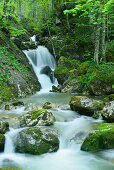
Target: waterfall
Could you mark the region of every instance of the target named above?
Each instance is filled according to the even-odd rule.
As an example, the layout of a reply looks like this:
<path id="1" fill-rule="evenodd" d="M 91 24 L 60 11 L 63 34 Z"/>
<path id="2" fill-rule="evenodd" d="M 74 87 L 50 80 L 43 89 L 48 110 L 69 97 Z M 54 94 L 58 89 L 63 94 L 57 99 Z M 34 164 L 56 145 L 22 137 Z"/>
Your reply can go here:
<path id="1" fill-rule="evenodd" d="M 31 64 L 32 64 L 33 69 L 41 85 L 41 89 L 42 91 L 46 91 L 46 92 L 50 90 L 51 90 L 51 89 L 53 85 L 57 86 L 58 85 L 57 80 L 56 78 L 55 80 L 54 74 L 53 74 L 56 67 L 56 63 L 54 58 L 50 53 L 46 47 L 42 46 L 38 46 L 38 48 L 34 50 L 27 50 L 29 51 L 25 50 L 24 52 L 26 55 L 30 63 Z"/>

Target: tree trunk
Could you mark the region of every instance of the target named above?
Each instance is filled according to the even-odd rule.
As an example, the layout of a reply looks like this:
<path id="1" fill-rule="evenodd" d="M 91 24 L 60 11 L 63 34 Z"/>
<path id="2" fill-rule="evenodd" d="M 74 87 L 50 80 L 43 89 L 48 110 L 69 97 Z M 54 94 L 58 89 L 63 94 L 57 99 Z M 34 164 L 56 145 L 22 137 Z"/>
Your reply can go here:
<path id="1" fill-rule="evenodd" d="M 106 20 L 104 15 L 103 14 L 103 18 L 102 29 L 102 57 L 104 61 L 106 61 L 105 54 L 105 49 L 106 51 L 105 44 L 105 40 L 106 26 Z"/>
<path id="2" fill-rule="evenodd" d="M 99 50 L 100 46 L 99 48 L 100 44 L 100 22 L 99 18 L 101 17 L 101 13 L 99 13 L 98 20 L 98 25 L 96 26 L 95 37 L 95 44 L 94 57 L 94 61 L 98 66 L 99 62 Z"/>

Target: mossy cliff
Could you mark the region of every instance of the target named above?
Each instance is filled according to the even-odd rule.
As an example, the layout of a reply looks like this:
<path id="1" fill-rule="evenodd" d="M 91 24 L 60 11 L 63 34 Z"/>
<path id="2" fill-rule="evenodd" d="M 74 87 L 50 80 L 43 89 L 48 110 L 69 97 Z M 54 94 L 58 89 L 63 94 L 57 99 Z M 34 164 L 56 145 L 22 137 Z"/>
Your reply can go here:
<path id="1" fill-rule="evenodd" d="M 18 49 L 18 47 L 14 44 L 12 40 L 9 39 L 4 33 L 0 31 L 0 72 L 0 99 L 1 101 L 5 101 L 19 97 L 23 97 L 29 94 L 33 94 L 35 91 L 39 91 L 40 87 L 40 85 L 33 70 L 32 69 L 31 64 L 30 66 L 28 60 L 22 51 Z"/>
<path id="2" fill-rule="evenodd" d="M 114 147 L 114 123 L 105 123 L 101 124 L 100 126 L 98 126 L 97 130 L 96 130 L 89 134 L 90 135 L 86 138 L 81 147 L 81 150 L 86 151 L 95 151 L 105 149 L 113 149 Z"/>

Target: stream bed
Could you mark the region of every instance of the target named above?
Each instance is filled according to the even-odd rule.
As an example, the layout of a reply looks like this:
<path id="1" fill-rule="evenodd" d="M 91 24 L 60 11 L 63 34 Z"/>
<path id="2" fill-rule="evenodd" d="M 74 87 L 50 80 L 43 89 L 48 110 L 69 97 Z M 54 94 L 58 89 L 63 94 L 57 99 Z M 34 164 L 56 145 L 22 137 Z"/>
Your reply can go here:
<path id="1" fill-rule="evenodd" d="M 53 93 L 43 93 L 39 92 L 34 95 L 20 100 L 24 102 L 25 106 L 21 106 L 9 111 L 4 110 L 4 107 L 0 109 L 0 119 L 8 121 L 10 125 L 10 131 L 5 134 L 6 138 L 5 149 L 3 153 L 0 153 L 0 168 L 14 167 L 21 168 L 24 170 L 114 170 L 114 150 L 106 150 L 92 153 L 90 152 L 85 152 L 80 150 L 81 145 L 84 140 L 85 136 L 89 133 L 89 131 L 96 128 L 99 124 L 103 122 L 102 120 L 96 120 L 90 117 L 80 115 L 76 112 L 70 110 L 69 103 L 71 95 L 67 94 Z M 24 108 L 28 105 L 38 105 L 38 108 L 42 108 L 42 105 L 47 101 L 53 103 L 53 108 L 49 110 L 55 115 L 56 121 L 52 128 L 56 129 L 58 132 L 60 142 L 58 151 L 54 153 L 47 153 L 39 156 L 26 154 L 15 153 L 15 147 L 13 142 L 13 138 L 24 128 L 18 128 L 18 117 L 22 114 L 24 114 L 28 111 Z"/>

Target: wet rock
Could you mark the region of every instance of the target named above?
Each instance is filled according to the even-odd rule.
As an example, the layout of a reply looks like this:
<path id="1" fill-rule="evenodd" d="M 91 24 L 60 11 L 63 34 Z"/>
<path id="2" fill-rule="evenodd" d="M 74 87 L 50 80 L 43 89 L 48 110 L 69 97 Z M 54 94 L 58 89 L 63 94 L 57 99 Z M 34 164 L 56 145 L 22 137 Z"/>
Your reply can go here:
<path id="1" fill-rule="evenodd" d="M 88 133 L 84 131 L 81 131 L 77 133 L 71 140 L 73 140 L 77 143 L 79 144 L 83 142 L 86 137 Z"/>
<path id="2" fill-rule="evenodd" d="M 61 86 L 60 85 L 56 87 L 56 86 L 53 85 L 52 88 L 53 89 L 49 91 L 52 92 L 61 92 Z"/>
<path id="3" fill-rule="evenodd" d="M 5 136 L 2 134 L 0 134 L 0 152 L 4 151 L 5 141 Z"/>
<path id="4" fill-rule="evenodd" d="M 20 132 L 19 133 L 15 141 L 15 151 L 21 153 L 26 153 L 30 154 L 37 155 L 43 154 L 49 152 L 56 152 L 58 150 L 59 146 L 59 141 L 57 135 L 54 134 L 50 132 L 45 132 L 41 129 L 37 127 L 30 127 L 32 128 L 25 129 Z"/>
<path id="5" fill-rule="evenodd" d="M 0 120 L 0 133 L 3 134 L 5 134 L 8 130 L 9 132 L 9 123 L 5 121 Z"/>
<path id="6" fill-rule="evenodd" d="M 104 120 L 106 120 L 108 122 L 114 122 L 114 101 L 113 101 L 106 103 L 106 107 L 105 105 L 103 109 L 100 113 Z"/>
<path id="7" fill-rule="evenodd" d="M 11 108 L 9 104 L 5 105 L 5 110 L 11 110 Z"/>
<path id="8" fill-rule="evenodd" d="M 52 108 L 52 104 L 50 102 L 46 102 L 43 106 L 44 109 L 51 109 Z"/>
<path id="9" fill-rule="evenodd" d="M 10 105 L 17 106 L 24 106 L 24 103 L 21 101 L 16 101 L 14 102 Z"/>
<path id="10" fill-rule="evenodd" d="M 98 125 L 98 129 L 90 133 L 83 143 L 81 147 L 81 150 L 86 151 L 96 151 L 104 149 L 113 149 L 114 147 L 114 123 L 105 123 L 101 124 L 99 127 Z"/>
<path id="11" fill-rule="evenodd" d="M 25 116 L 20 117 L 20 125 L 21 127 L 25 127 L 28 126 L 26 127 L 37 126 L 49 126 L 54 124 L 55 120 L 55 119 L 52 113 L 42 109 L 35 111 L 31 111 L 24 115 Z"/>
<path id="12" fill-rule="evenodd" d="M 101 110 L 102 109 L 104 105 L 103 101 L 99 100 L 95 100 L 95 99 L 84 96 L 72 96 L 70 102 L 70 107 L 72 110 L 77 111 L 81 114 L 91 116 L 94 114 L 94 111 L 99 110 Z"/>
<path id="13" fill-rule="evenodd" d="M 46 66 L 42 68 L 40 72 L 41 74 L 45 74 L 49 76 L 51 81 L 52 81 L 53 84 L 53 72 L 49 66 Z"/>
<path id="14" fill-rule="evenodd" d="M 27 105 L 24 110 L 27 111 L 31 110 L 32 111 L 38 110 L 39 106 L 40 105 L 36 104 L 35 105 L 31 103 Z"/>

